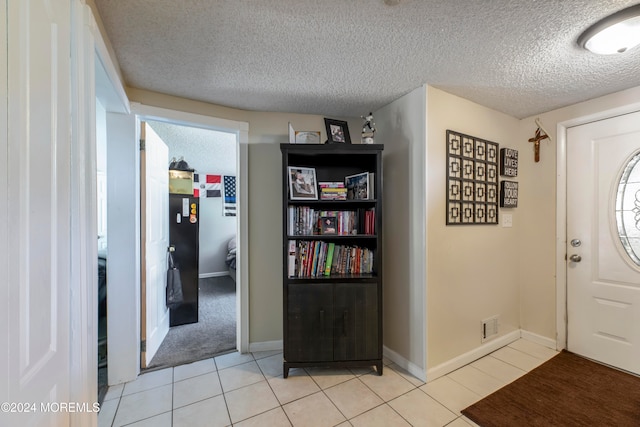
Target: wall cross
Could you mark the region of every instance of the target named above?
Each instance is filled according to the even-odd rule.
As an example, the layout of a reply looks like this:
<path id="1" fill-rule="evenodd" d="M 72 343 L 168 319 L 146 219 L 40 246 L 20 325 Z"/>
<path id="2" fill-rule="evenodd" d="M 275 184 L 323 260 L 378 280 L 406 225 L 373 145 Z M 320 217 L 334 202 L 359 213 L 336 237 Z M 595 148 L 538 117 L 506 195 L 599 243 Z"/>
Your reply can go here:
<path id="1" fill-rule="evenodd" d="M 533 138 L 529 138 L 528 141 L 534 143 L 534 158 L 535 162 L 539 162 L 540 158 L 540 141 L 541 141 L 550 137 L 539 127 L 538 127 L 535 132 L 535 136 Z"/>

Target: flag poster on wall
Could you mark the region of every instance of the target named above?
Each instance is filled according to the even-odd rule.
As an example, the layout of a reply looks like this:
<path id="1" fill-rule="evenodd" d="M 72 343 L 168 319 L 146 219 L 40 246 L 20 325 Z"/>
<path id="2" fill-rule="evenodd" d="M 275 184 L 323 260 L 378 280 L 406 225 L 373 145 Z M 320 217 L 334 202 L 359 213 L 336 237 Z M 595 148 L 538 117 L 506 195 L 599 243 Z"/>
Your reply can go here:
<path id="1" fill-rule="evenodd" d="M 223 210 L 223 216 L 236 216 L 236 176 L 226 176 L 226 174 L 223 178 L 224 189 Z"/>
<path id="2" fill-rule="evenodd" d="M 221 197 L 221 175 L 203 174 L 195 173 L 193 176 L 193 196 L 201 198 Z"/>

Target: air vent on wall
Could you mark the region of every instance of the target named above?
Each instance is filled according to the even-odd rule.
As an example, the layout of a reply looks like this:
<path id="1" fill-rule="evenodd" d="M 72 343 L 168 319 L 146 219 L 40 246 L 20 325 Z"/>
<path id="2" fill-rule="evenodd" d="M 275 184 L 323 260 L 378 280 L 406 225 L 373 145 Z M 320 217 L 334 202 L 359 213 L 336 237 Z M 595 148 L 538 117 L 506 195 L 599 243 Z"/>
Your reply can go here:
<path id="1" fill-rule="evenodd" d="M 481 342 L 485 342 L 498 334 L 498 315 L 485 319 L 481 321 L 481 335 L 482 337 Z"/>

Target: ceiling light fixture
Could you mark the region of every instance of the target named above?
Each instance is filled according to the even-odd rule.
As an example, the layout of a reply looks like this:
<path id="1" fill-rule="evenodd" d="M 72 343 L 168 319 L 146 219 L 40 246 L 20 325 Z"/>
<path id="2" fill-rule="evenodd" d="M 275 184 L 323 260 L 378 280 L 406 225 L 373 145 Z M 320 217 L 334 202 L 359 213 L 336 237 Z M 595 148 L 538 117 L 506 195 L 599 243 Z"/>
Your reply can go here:
<path id="1" fill-rule="evenodd" d="M 624 9 L 605 18 L 594 24 L 581 34 L 577 41 L 578 45 L 594 53 L 606 55 L 626 52 L 640 43 L 640 4 Z"/>

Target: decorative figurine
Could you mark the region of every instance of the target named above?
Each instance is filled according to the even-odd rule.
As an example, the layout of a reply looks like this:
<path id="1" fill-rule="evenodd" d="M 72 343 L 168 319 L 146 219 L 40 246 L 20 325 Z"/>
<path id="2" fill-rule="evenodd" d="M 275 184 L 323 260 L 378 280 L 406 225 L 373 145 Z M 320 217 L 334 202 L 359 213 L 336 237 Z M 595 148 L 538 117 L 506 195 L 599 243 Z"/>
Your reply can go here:
<path id="1" fill-rule="evenodd" d="M 373 116 L 371 112 L 366 116 L 361 116 L 365 121 L 362 128 L 362 138 L 361 142 L 364 144 L 374 144 L 374 135 L 376 130 L 375 127 L 375 123 L 373 120 Z"/>

